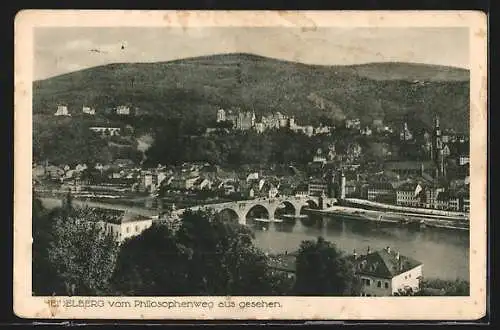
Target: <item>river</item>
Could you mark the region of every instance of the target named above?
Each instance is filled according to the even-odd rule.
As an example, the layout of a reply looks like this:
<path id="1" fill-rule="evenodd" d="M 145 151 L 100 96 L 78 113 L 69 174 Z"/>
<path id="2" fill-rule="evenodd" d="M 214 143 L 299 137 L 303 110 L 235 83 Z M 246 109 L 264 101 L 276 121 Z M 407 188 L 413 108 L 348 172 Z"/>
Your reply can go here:
<path id="1" fill-rule="evenodd" d="M 318 224 L 309 224 L 305 221 L 297 219 L 294 224 L 280 223 L 265 224 L 267 231 L 253 225 L 256 237 L 255 241 L 257 246 L 263 250 L 271 253 L 290 252 L 297 250 L 303 240 L 314 240 L 320 235 L 347 253 L 352 253 L 355 248 L 358 254 L 365 253 L 369 246 L 372 251 L 384 248 L 388 246 L 404 255 L 408 256 L 423 262 L 423 277 L 447 279 L 453 280 L 457 278 L 469 280 L 469 232 L 431 228 L 421 229 L 416 229 L 390 224 L 381 224 L 377 226 L 373 223 L 353 220 L 345 220 L 331 216 L 320 217 Z M 325 225 L 321 225 L 323 219 Z"/>
<path id="2" fill-rule="evenodd" d="M 417 229 L 391 224 L 381 224 L 377 226 L 372 222 L 361 222 L 357 220 L 347 220 L 334 216 L 324 216 L 310 215 L 314 217 L 315 224 L 307 223 L 313 218 L 309 218 L 304 221 L 297 219 L 290 223 L 273 223 L 264 225 L 267 230 L 262 230 L 262 223 L 258 226 L 253 226 L 255 234 L 255 244 L 263 250 L 271 253 L 290 252 L 297 250 L 303 240 L 315 240 L 319 235 L 333 243 L 339 248 L 347 253 L 352 253 L 355 248 L 358 253 L 365 253 L 368 246 L 373 251 L 389 246 L 402 254 L 423 262 L 423 270 L 424 276 L 429 278 L 454 279 L 459 278 L 469 280 L 469 232 L 435 228 Z M 114 205 L 115 208 L 133 210 L 140 213 L 155 213 L 147 208 Z M 45 206 L 50 207 L 60 206 L 60 201 L 52 198 L 42 198 Z M 96 202 L 88 202 L 89 206 L 99 207 L 109 205 Z M 74 200 L 74 204 L 83 204 L 81 202 Z"/>

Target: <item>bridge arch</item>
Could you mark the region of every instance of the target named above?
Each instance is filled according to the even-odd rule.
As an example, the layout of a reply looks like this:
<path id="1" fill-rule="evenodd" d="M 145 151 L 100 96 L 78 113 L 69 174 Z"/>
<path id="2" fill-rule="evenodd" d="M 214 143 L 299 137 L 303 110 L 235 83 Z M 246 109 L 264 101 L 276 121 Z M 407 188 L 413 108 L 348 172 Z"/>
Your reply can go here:
<path id="1" fill-rule="evenodd" d="M 298 210 L 299 212 L 300 210 L 300 205 L 296 205 L 296 204 L 289 200 L 284 200 L 277 203 L 279 204 L 275 206 L 273 218 L 278 218 L 281 216 L 285 214 L 289 214 L 296 215 Z"/>
<path id="2" fill-rule="evenodd" d="M 223 221 L 233 223 L 241 223 L 241 216 L 237 211 L 230 207 L 227 207 L 220 209 L 217 214 L 219 218 Z"/>
<path id="3" fill-rule="evenodd" d="M 265 204 L 261 203 L 257 203 L 249 206 L 243 213 L 243 217 L 245 220 L 245 224 L 253 223 L 253 218 L 261 218 L 272 219 L 270 218 L 274 216 L 274 210 L 271 210 L 270 206 L 266 206 Z"/>
<path id="4" fill-rule="evenodd" d="M 313 199 L 308 199 L 304 202 L 306 203 L 308 207 L 316 209 L 319 208 L 319 204 L 318 201 L 317 201 Z"/>
<path id="5" fill-rule="evenodd" d="M 303 214 L 304 210 L 308 208 L 311 209 L 319 209 L 319 202 L 313 199 L 305 199 L 300 208 L 300 214 Z"/>

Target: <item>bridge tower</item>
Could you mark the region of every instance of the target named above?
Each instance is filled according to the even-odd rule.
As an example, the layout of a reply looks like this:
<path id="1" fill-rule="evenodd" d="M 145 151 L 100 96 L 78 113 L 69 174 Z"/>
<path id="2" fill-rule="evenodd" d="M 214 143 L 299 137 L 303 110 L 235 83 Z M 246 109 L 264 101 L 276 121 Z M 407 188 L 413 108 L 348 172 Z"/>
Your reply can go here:
<path id="1" fill-rule="evenodd" d="M 346 195 L 346 178 L 344 173 L 342 171 L 341 176 L 341 182 L 340 195 L 340 199 L 345 199 Z"/>

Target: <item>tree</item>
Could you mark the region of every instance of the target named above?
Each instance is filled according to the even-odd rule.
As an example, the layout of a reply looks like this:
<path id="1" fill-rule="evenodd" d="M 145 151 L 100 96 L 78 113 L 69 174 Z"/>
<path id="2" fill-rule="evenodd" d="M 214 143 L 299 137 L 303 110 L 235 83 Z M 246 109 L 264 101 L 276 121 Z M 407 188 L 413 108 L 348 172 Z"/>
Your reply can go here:
<path id="1" fill-rule="evenodd" d="M 50 295 L 62 288 L 61 283 L 58 278 L 57 273 L 53 266 L 49 261 L 48 252 L 51 240 L 52 240 L 51 221 L 57 211 L 50 212 L 44 208 L 41 202 L 36 195 L 33 195 L 32 210 L 32 235 L 33 239 L 32 250 L 32 286 L 33 294 L 45 296 Z"/>
<path id="2" fill-rule="evenodd" d="M 325 295 L 330 296 L 353 295 L 357 295 L 357 279 L 354 272 L 354 268 L 343 255 L 341 251 L 337 249 L 335 245 L 320 237 L 315 241 L 303 241 L 299 249 L 296 262 L 296 275 L 295 292 L 299 295 Z"/>
<path id="3" fill-rule="evenodd" d="M 443 295 L 448 296 L 470 296 L 470 284 L 468 281 L 459 279 L 454 280 L 432 279 L 423 279 L 420 283 L 420 287 L 417 295 L 434 295 L 431 293 L 440 291 Z"/>
<path id="4" fill-rule="evenodd" d="M 187 275 L 188 264 L 191 259 L 191 252 L 179 244 L 172 230 L 165 224 L 155 224 L 137 236 L 127 240 L 123 244 L 117 260 L 117 264 L 111 280 L 113 291 L 119 295 L 140 295 L 144 296 L 175 295 L 186 294 L 191 290 Z"/>
<path id="5" fill-rule="evenodd" d="M 95 211 L 89 208 L 76 208 L 68 212 L 55 213 L 51 226 L 51 238 L 48 248 L 48 260 L 54 269 L 59 279 L 64 285 L 65 292 L 55 292 L 59 294 L 80 295 L 99 295 L 106 294 L 109 290 L 109 280 L 113 271 L 118 250 L 118 246 L 111 234 L 107 234 L 103 231 L 99 216 Z"/>
<path id="6" fill-rule="evenodd" d="M 87 123 L 73 120 L 69 122 L 47 121 L 36 121 L 33 131 L 34 157 L 40 159 L 48 159 L 52 163 L 57 164 L 61 164 L 73 162 L 80 163 L 89 163 L 95 161 L 105 163 L 109 161 L 111 156 L 107 141 L 103 139 L 90 130 Z"/>
<path id="7" fill-rule="evenodd" d="M 189 274 L 192 286 L 198 288 L 200 294 L 219 295 L 238 295 L 265 294 L 270 292 L 271 287 L 266 277 L 268 273 L 267 260 L 264 254 L 252 245 L 253 234 L 249 228 L 238 224 L 224 222 L 214 214 L 210 212 L 201 212 L 188 212 L 183 216 L 181 228 L 178 233 L 179 242 L 193 252 Z"/>
<path id="8" fill-rule="evenodd" d="M 137 295 L 268 295 L 279 291 L 269 269 L 267 257 L 253 245 L 253 234 L 247 227 L 223 221 L 210 212 L 200 211 L 186 211 L 182 216 L 180 228 L 175 230 L 164 224 L 157 224 L 123 244 L 112 281 L 116 294 Z"/>

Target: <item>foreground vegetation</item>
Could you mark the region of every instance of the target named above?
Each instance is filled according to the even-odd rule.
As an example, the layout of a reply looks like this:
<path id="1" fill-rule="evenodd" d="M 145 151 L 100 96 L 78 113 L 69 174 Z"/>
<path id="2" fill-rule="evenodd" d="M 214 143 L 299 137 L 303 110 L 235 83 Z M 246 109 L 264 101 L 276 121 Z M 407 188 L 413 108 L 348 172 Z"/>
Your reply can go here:
<path id="1" fill-rule="evenodd" d="M 314 261 L 302 258 L 298 261 L 297 286 L 286 274 L 274 272 L 270 267 L 268 256 L 254 246 L 252 232 L 245 226 L 224 222 L 210 213 L 186 212 L 178 228 L 163 224 L 155 224 L 140 235 L 127 240 L 119 247 L 110 236 L 102 235 L 97 228 L 97 215 L 93 210 L 73 207 L 68 202 L 61 208 L 50 211 L 44 210 L 39 201 L 35 199 L 33 207 L 34 242 L 33 251 L 33 286 L 35 295 L 105 295 L 258 295 L 313 294 L 343 295 L 349 293 L 355 279 L 347 264 L 340 260 L 342 253 L 329 243 L 323 241 L 303 243 L 301 255 L 319 254 Z M 335 276 L 320 279 L 310 262 L 326 267 Z"/>
<path id="2" fill-rule="evenodd" d="M 277 272 L 270 266 L 270 257 L 253 245 L 253 232 L 244 226 L 226 222 L 213 214 L 202 212 L 186 212 L 177 226 L 167 223 L 157 223 L 138 236 L 128 239 L 119 246 L 110 235 L 103 235 L 98 224 L 100 215 L 91 209 L 73 207 L 70 200 L 66 200 L 62 207 L 51 210 L 44 209 L 39 199 L 33 199 L 33 295 L 145 295 L 298 295 L 359 296 L 360 285 L 351 265 L 336 246 L 320 237 L 315 241 L 303 241 L 297 253 L 295 279 L 284 272 Z M 434 294 L 451 295 L 468 295 L 468 283 L 464 281 L 446 281 L 436 280 L 424 282 L 427 288 L 434 288 Z"/>

